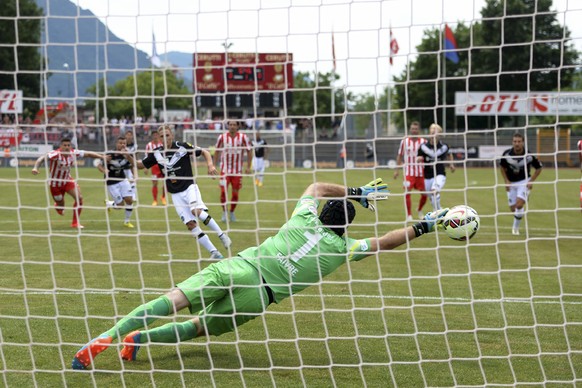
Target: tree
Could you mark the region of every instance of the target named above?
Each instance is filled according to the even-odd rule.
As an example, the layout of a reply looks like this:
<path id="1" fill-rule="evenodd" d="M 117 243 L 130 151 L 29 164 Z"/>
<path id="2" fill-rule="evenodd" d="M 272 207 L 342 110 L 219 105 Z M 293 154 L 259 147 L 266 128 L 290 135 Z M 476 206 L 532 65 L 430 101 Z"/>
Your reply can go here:
<path id="1" fill-rule="evenodd" d="M 3 89 L 22 90 L 24 98 L 24 110 L 30 114 L 36 112 L 39 105 L 37 99 L 40 94 L 40 75 L 43 69 L 40 52 L 42 10 L 36 4 L 35 0 L 5 0 L 0 8 L 0 65 L 0 84 Z"/>
<path id="2" fill-rule="evenodd" d="M 315 122 L 316 128 L 321 129 L 330 128 L 333 124 L 334 118 L 339 120 L 345 109 L 345 97 L 343 89 L 334 89 L 335 101 L 335 113 L 332 118 L 331 105 L 331 98 L 332 94 L 331 87 L 332 73 L 322 73 L 298 72 L 294 78 L 293 105 L 290 111 L 291 116 L 295 116 L 298 118 L 307 118 L 316 117 Z M 335 79 L 338 80 L 337 74 Z"/>
<path id="3" fill-rule="evenodd" d="M 445 60 L 441 52 L 442 31 L 438 29 L 428 30 L 418 48 L 419 56 L 398 79 L 396 102 L 399 107 L 415 107 L 407 110 L 408 120 L 417 119 L 426 127 L 433 121 L 441 123 L 443 118 L 442 99 L 443 85 L 439 75 L 446 66 L 446 104 L 451 107 L 447 110 L 445 128 L 489 128 L 493 125 L 520 124 L 522 119 L 514 117 L 500 117 L 496 124 L 491 123 L 491 118 L 481 117 L 455 118 L 453 108 L 455 91 L 548 91 L 566 88 L 571 85 L 579 53 L 574 48 L 570 40 L 570 31 L 558 23 L 556 12 L 550 10 L 552 0 L 488 0 L 482 11 L 483 21 L 469 27 L 462 23 L 458 24 L 454 32 L 459 48 L 460 63 L 456 64 Z"/>
<path id="4" fill-rule="evenodd" d="M 96 97 L 105 102 L 105 106 L 101 105 L 99 109 L 101 117 L 105 116 L 111 118 L 125 116 L 129 117 L 140 116 L 149 117 L 152 113 L 152 71 L 143 71 L 119 81 L 106 89 L 104 82 L 100 80 L 98 97 L 96 84 L 92 86 L 86 91 L 91 95 Z M 189 110 L 192 106 L 192 95 L 182 79 L 177 77 L 171 69 L 165 70 L 153 70 L 154 88 L 153 102 L 156 110 L 178 109 Z M 95 110 L 95 101 L 89 98 L 86 104 L 87 108 Z"/>

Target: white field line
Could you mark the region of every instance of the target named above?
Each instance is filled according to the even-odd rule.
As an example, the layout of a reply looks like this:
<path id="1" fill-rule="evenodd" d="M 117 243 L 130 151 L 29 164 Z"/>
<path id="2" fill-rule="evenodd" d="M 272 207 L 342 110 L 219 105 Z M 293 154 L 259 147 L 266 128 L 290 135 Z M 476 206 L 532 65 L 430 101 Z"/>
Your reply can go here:
<path id="1" fill-rule="evenodd" d="M 560 305 L 582 305 L 582 301 L 563 301 L 555 300 L 559 297 L 545 297 L 546 300 L 526 298 L 481 299 L 424 296 L 370 295 L 360 294 L 349 295 L 343 294 L 295 294 L 294 298 L 327 298 L 360 299 L 406 300 L 419 302 L 464 303 L 520 303 L 535 304 L 539 305 L 543 304 Z M 78 295 L 82 294 L 89 295 L 116 295 L 123 294 L 156 295 L 161 295 L 163 292 L 145 291 L 111 291 L 107 290 L 53 291 L 31 291 L 24 290 L 20 291 L 0 291 L 0 295 Z"/>

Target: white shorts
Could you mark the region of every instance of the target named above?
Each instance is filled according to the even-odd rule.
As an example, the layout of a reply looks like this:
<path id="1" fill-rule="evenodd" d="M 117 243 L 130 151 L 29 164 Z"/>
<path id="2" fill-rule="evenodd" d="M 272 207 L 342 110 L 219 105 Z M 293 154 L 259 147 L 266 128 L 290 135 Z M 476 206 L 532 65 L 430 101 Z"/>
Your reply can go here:
<path id="1" fill-rule="evenodd" d="M 519 181 L 510 183 L 509 189 L 507 192 L 508 199 L 508 203 L 510 207 L 516 204 L 518 198 L 521 198 L 526 203 L 529 195 L 529 191 L 527 186 L 529 179 Z"/>
<path id="2" fill-rule="evenodd" d="M 198 209 L 206 210 L 207 208 L 203 201 L 197 184 L 192 184 L 185 190 L 179 193 L 171 193 L 172 201 L 178 215 L 184 224 L 186 224 L 191 221 L 196 221 L 196 217 L 192 214 L 193 210 Z"/>
<path id="3" fill-rule="evenodd" d="M 124 180 L 120 182 L 112 185 L 107 186 L 109 193 L 113 200 L 115 204 L 119 204 L 123 202 L 124 198 L 129 197 L 133 197 L 133 190 L 128 180 Z"/>
<path id="4" fill-rule="evenodd" d="M 446 181 L 446 176 L 444 175 L 437 175 L 436 177 L 428 179 L 425 179 L 425 191 L 430 193 L 431 192 L 439 192 L 444 188 Z"/>
<path id="5" fill-rule="evenodd" d="M 131 169 L 125 169 L 124 172 L 126 177 L 130 182 L 131 186 L 135 186 L 135 182 L 132 182 L 134 178 L 133 173 Z"/>
<path id="6" fill-rule="evenodd" d="M 253 168 L 255 172 L 264 172 L 265 168 L 265 159 L 263 158 L 259 158 L 255 157 L 252 162 L 253 164 Z"/>

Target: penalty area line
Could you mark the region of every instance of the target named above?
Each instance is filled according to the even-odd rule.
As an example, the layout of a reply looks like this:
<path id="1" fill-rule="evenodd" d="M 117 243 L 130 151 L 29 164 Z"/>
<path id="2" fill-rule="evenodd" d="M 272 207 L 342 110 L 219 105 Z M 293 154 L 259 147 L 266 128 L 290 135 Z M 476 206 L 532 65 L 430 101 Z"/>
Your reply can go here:
<path id="1" fill-rule="evenodd" d="M 425 301 L 447 303 L 521 303 L 536 304 L 540 305 L 544 304 L 557 305 L 582 305 L 582 302 L 572 301 L 546 300 L 526 298 L 510 298 L 496 299 L 488 298 L 476 299 L 456 297 L 413 296 L 383 295 L 373 295 L 357 294 L 353 295 L 339 294 L 295 294 L 293 298 L 327 298 L 362 299 L 405 300 L 419 302 Z M 0 291 L 0 295 L 78 295 L 82 294 L 89 295 L 112 295 L 129 294 L 152 295 L 162 295 L 164 292 L 144 291 L 100 291 L 98 290 L 74 291 L 8 291 Z M 548 299 L 558 299 L 549 297 Z"/>

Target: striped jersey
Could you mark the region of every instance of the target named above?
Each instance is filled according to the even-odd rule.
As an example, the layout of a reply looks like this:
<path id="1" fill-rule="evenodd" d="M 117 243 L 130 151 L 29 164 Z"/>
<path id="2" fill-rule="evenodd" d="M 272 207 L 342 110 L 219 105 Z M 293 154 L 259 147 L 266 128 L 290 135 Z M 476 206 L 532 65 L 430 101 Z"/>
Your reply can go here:
<path id="1" fill-rule="evenodd" d="M 71 167 L 75 165 L 77 158 L 81 158 L 84 156 L 84 152 L 76 149 L 71 149 L 69 154 L 63 154 L 60 149 L 57 149 L 48 153 L 49 167 L 49 185 L 52 187 L 62 187 L 68 182 L 72 180 L 70 172 Z"/>
<path id="2" fill-rule="evenodd" d="M 417 162 L 418 150 L 422 144 L 426 143 L 426 139 L 418 137 L 406 137 L 402 139 L 399 148 L 398 155 L 401 156 L 404 163 L 405 175 L 407 177 L 423 177 L 423 167 L 422 163 Z"/>
<path id="3" fill-rule="evenodd" d="M 151 153 L 156 149 L 160 147 L 163 147 L 163 143 L 161 141 L 155 142 L 152 141 L 148 142 L 145 148 L 146 157 L 149 153 Z"/>
<path id="4" fill-rule="evenodd" d="M 241 175 L 242 171 L 243 159 L 245 150 L 250 151 L 251 149 L 251 145 L 246 134 L 239 132 L 232 136 L 227 132 L 220 135 L 217 140 L 216 149 L 221 152 L 220 158 L 221 172 L 222 175 Z"/>

